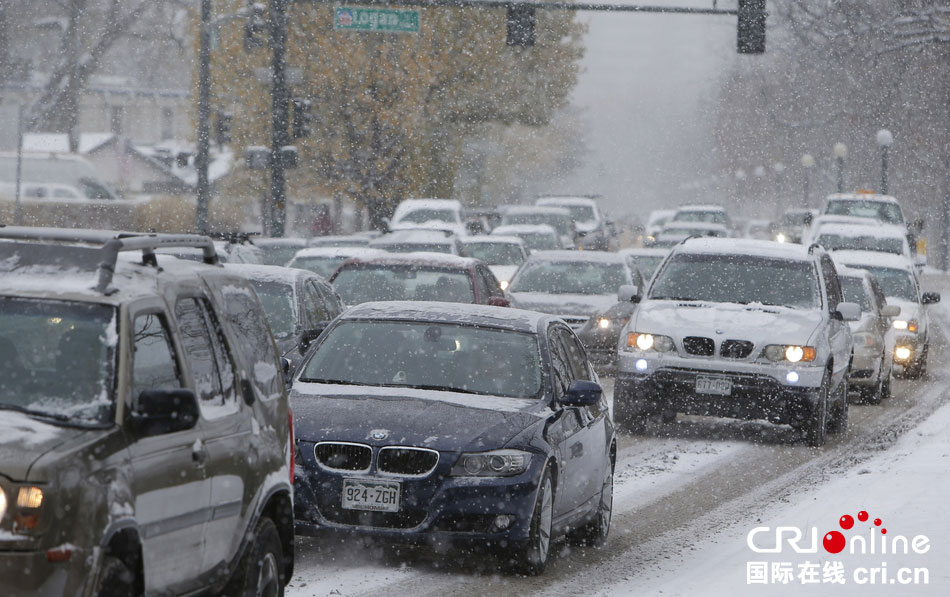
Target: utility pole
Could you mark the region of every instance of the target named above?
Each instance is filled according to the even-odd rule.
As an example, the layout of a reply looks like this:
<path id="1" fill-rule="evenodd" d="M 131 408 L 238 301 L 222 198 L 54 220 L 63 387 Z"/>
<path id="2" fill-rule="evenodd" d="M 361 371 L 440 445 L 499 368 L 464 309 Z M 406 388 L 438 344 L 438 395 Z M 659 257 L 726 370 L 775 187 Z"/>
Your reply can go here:
<path id="1" fill-rule="evenodd" d="M 208 174 L 210 142 L 210 54 L 211 0 L 201 0 L 200 10 L 198 100 L 197 145 L 197 151 L 195 159 L 195 165 L 197 173 L 197 203 L 195 229 L 200 234 L 207 234 L 209 226 L 209 216 L 210 189 Z"/>
<path id="2" fill-rule="evenodd" d="M 285 165 L 283 161 L 282 149 L 288 144 L 288 124 L 289 96 L 286 83 L 286 79 L 287 5 L 290 0 L 270 0 L 270 22 L 272 47 L 272 126 L 271 167 L 271 198 L 269 213 L 271 220 L 270 234 L 276 237 L 283 237 L 285 233 L 286 219 L 286 192 Z"/>

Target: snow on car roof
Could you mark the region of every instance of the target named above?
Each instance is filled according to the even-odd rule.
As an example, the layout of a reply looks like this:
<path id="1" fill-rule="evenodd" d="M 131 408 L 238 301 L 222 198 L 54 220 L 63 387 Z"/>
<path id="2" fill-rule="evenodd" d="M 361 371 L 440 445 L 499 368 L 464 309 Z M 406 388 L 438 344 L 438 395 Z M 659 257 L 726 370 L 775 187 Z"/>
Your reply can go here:
<path id="1" fill-rule="evenodd" d="M 843 263 L 851 267 L 859 267 L 863 266 L 872 267 L 881 267 L 906 270 L 913 272 L 915 268 L 913 263 L 906 257 L 894 254 L 875 251 L 849 250 L 840 250 L 829 252 L 833 259 L 837 262 Z"/>
<path id="2" fill-rule="evenodd" d="M 451 243 L 455 234 L 447 234 L 442 230 L 423 229 L 413 228 L 407 229 L 396 230 L 372 240 L 370 246 L 384 245 L 398 243 Z"/>
<path id="3" fill-rule="evenodd" d="M 292 259 L 314 257 L 369 257 L 387 254 L 384 250 L 367 247 L 311 247 L 298 250 L 294 255 Z"/>
<path id="4" fill-rule="evenodd" d="M 825 234 L 835 234 L 843 236 L 868 236 L 880 238 L 889 238 L 906 239 L 906 233 L 904 229 L 897 225 L 892 225 L 868 223 L 868 219 L 862 217 L 863 222 L 859 224 L 855 223 L 842 223 L 833 227 L 827 226 L 819 232 L 818 236 Z"/>
<path id="5" fill-rule="evenodd" d="M 594 206 L 597 204 L 596 200 L 588 197 L 570 196 L 548 196 L 537 199 L 535 204 L 539 206 L 580 205 L 589 205 Z"/>
<path id="6" fill-rule="evenodd" d="M 296 246 L 303 247 L 307 246 L 308 239 L 297 237 L 254 237 L 250 240 L 252 244 L 259 247 L 294 247 Z"/>
<path id="7" fill-rule="evenodd" d="M 720 205 L 714 204 L 692 204 L 688 205 L 680 206 L 675 212 L 696 211 L 715 211 L 724 212 L 726 211 L 724 207 Z"/>
<path id="8" fill-rule="evenodd" d="M 863 278 L 870 275 L 868 270 L 857 267 L 849 266 L 838 262 L 833 252 L 832 257 L 835 262 L 836 270 L 839 277 Z"/>
<path id="9" fill-rule="evenodd" d="M 831 194 L 826 197 L 826 202 L 837 201 L 852 201 L 877 202 L 899 204 L 899 202 L 895 197 L 888 195 L 883 195 L 868 193 L 843 193 L 839 194 Z"/>
<path id="10" fill-rule="evenodd" d="M 672 221 L 664 225 L 661 231 L 661 234 L 673 230 L 714 230 L 728 232 L 728 230 L 725 225 L 717 223 L 709 222 Z"/>
<path id="11" fill-rule="evenodd" d="M 546 251 L 538 251 L 534 252 L 530 255 L 528 260 L 532 262 L 540 261 L 575 262 L 618 263 L 626 263 L 626 257 L 620 253 L 603 251 L 551 250 Z"/>
<path id="12" fill-rule="evenodd" d="M 377 256 L 355 257 L 346 262 L 350 263 L 392 265 L 399 265 L 410 264 L 426 266 L 433 266 L 451 268 L 468 268 L 480 262 L 476 259 L 443 253 L 425 252 L 397 253 L 383 253 Z"/>
<path id="13" fill-rule="evenodd" d="M 229 263 L 224 266 L 226 270 L 231 271 L 245 278 L 257 281 L 261 281 L 278 282 L 291 285 L 295 283 L 298 278 L 303 277 L 314 277 L 317 275 L 302 269 L 279 266 L 252 264 L 239 264 Z"/>
<path id="14" fill-rule="evenodd" d="M 421 198 L 419 199 L 406 199 L 398 204 L 394 212 L 393 221 L 397 221 L 410 212 L 419 209 L 434 209 L 438 210 L 445 209 L 449 209 L 461 212 L 461 203 L 457 200 L 447 199 Z"/>
<path id="15" fill-rule="evenodd" d="M 345 319 L 365 319 L 412 320 L 434 322 L 462 323 L 487 325 L 525 332 L 536 332 L 540 323 L 556 318 L 551 315 L 508 307 L 498 307 L 470 304 L 420 301 L 364 302 L 347 310 L 340 318 Z"/>
<path id="16" fill-rule="evenodd" d="M 683 243 L 673 248 L 673 251 L 680 252 L 715 254 L 733 254 L 759 256 L 770 258 L 797 260 L 811 260 L 811 256 L 803 245 L 762 240 L 725 238 L 709 238 L 705 237 L 688 239 Z"/>
<path id="17" fill-rule="evenodd" d="M 370 241 L 365 235 L 355 235 L 339 235 L 319 236 L 311 238 L 308 240 L 307 244 L 311 246 L 319 246 L 330 243 L 345 241 L 362 242 L 364 245 Z"/>
<path id="18" fill-rule="evenodd" d="M 464 244 L 515 244 L 521 246 L 525 245 L 523 241 L 520 237 L 514 236 L 496 235 L 491 235 L 473 236 L 461 238 Z"/>
<path id="19" fill-rule="evenodd" d="M 531 214 L 538 213 L 563 215 L 570 216 L 570 211 L 565 207 L 537 205 L 516 205 L 507 207 L 504 212 L 505 216 L 510 215 Z"/>
<path id="20" fill-rule="evenodd" d="M 640 256 L 665 256 L 670 252 L 670 248 L 625 248 L 627 249 L 622 249 L 617 253 L 626 256 L 631 256 L 635 257 Z"/>
<path id="21" fill-rule="evenodd" d="M 520 225 L 505 225 L 494 228 L 490 234 L 492 236 L 526 234 L 537 234 L 541 233 L 546 234 L 557 235 L 556 231 L 552 226 L 545 224 L 522 224 Z"/>

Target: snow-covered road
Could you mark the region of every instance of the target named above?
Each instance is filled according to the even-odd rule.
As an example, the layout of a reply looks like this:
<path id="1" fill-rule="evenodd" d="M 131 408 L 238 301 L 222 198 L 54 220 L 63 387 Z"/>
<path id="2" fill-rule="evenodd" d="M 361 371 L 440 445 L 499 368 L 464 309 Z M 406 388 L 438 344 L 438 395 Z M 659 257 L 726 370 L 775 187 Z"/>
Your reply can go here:
<path id="1" fill-rule="evenodd" d="M 790 429 L 762 423 L 682 417 L 674 424 L 658 424 L 639 436 L 621 435 L 616 475 L 615 514 L 609 542 L 603 549 L 571 549 L 564 543 L 554 546 L 555 554 L 544 576 L 534 578 L 504 576 L 486 556 L 412 551 L 396 560 L 381 547 L 354 540 L 297 538 L 297 571 L 287 590 L 288 596 L 357 595 L 499 595 L 520 594 L 577 595 L 779 593 L 820 590 L 819 594 L 854 595 L 886 590 L 879 583 L 859 585 L 850 577 L 845 585 L 821 583 L 804 586 L 796 576 L 788 585 L 747 585 L 747 562 L 789 564 L 797 575 L 804 563 L 830 560 L 819 544 L 820 554 L 756 554 L 746 546 L 746 535 L 755 527 L 793 526 L 823 534 L 836 528 L 841 515 L 867 511 L 885 522 L 892 536 L 928 535 L 932 547 L 927 554 L 897 557 L 838 555 L 850 576 L 857 567 L 879 568 L 882 561 L 894 570 L 907 566 L 929 569 L 929 584 L 900 585 L 900 595 L 950 595 L 950 575 L 941 564 L 950 560 L 950 524 L 944 520 L 942 505 L 950 491 L 950 368 L 950 353 L 941 335 L 931 354 L 931 373 L 919 382 L 895 381 L 893 398 L 878 406 L 852 405 L 849 430 L 820 450 L 804 446 Z M 950 305 L 939 304 L 934 310 L 935 322 L 950 330 Z"/>

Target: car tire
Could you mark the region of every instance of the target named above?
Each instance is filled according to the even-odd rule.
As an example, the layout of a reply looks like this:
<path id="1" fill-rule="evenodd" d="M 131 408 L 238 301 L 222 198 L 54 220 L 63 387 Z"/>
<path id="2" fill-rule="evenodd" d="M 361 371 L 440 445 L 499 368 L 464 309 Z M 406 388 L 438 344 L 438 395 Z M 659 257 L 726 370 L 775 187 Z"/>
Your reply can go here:
<path id="1" fill-rule="evenodd" d="M 912 363 L 910 367 L 905 367 L 903 375 L 906 379 L 920 379 L 925 374 L 926 369 L 929 345 L 925 345 L 921 352 L 920 357 Z"/>
<path id="2" fill-rule="evenodd" d="M 849 405 L 848 401 L 849 385 L 847 376 L 845 376 L 839 386 L 840 399 L 836 401 L 838 405 L 834 410 L 833 415 L 829 418 L 828 425 L 828 432 L 835 433 L 843 433 L 847 428 L 849 412 Z"/>
<path id="3" fill-rule="evenodd" d="M 253 538 L 223 594 L 238 597 L 280 597 L 284 596 L 283 561 L 283 553 L 280 537 L 274 522 L 268 518 L 261 518 L 256 527 Z"/>
<path id="4" fill-rule="evenodd" d="M 593 519 L 570 534 L 569 539 L 571 543 L 578 546 L 601 547 L 606 544 L 612 516 L 613 504 L 613 465 L 610 463 L 601 489 L 597 510 Z"/>
<path id="5" fill-rule="evenodd" d="M 134 572 L 120 559 L 107 554 L 103 559 L 96 587 L 93 593 L 96 597 L 125 597 L 136 595 L 136 581 Z"/>
<path id="6" fill-rule="evenodd" d="M 826 440 L 828 421 L 828 409 L 830 377 L 830 373 L 826 371 L 824 378 L 818 392 L 818 399 L 815 407 L 802 424 L 801 428 L 804 440 L 809 446 L 816 447 L 820 447 L 824 445 Z"/>
<path id="7" fill-rule="evenodd" d="M 535 576 L 543 573 L 549 557 L 553 526 L 554 496 L 552 477 L 549 469 L 546 467 L 541 479 L 530 525 L 528 540 L 509 554 L 507 559 L 512 572 L 528 576 Z"/>
<path id="8" fill-rule="evenodd" d="M 891 370 L 884 378 L 882 382 L 881 397 L 882 400 L 889 399 L 893 393 L 891 392 L 892 376 L 893 372 Z"/>
<path id="9" fill-rule="evenodd" d="M 886 373 L 882 369 L 882 370 L 876 385 L 870 387 L 863 387 L 860 389 L 861 401 L 862 403 L 874 405 L 880 404 L 884 396 L 885 382 Z"/>

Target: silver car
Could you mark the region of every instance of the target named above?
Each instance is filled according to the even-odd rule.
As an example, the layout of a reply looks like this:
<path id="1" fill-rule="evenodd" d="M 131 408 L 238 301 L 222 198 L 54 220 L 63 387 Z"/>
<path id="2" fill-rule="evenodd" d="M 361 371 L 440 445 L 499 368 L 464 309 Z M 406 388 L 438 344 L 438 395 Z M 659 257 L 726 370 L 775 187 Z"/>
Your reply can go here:
<path id="1" fill-rule="evenodd" d="M 862 401 L 877 405 L 881 400 L 890 396 L 892 371 L 894 362 L 893 355 L 897 333 L 892 324 L 892 318 L 900 315 L 901 309 L 898 305 L 888 305 L 884 293 L 876 279 L 868 271 L 838 266 L 839 277 L 845 300 L 859 304 L 862 311 L 860 320 L 849 323 L 852 332 L 853 346 L 851 373 L 848 383 L 860 392 Z"/>
<path id="2" fill-rule="evenodd" d="M 640 302 L 620 336 L 615 406 L 617 421 L 637 430 L 653 414 L 669 420 L 679 413 L 766 420 L 793 425 L 813 447 L 824 444 L 827 431 L 840 432 L 846 428 L 848 411 L 847 394 L 852 341 L 847 322 L 860 318 L 860 306 L 844 301 L 833 260 L 819 248 L 752 240 L 694 238 L 675 246 L 644 292 L 635 288 L 631 300 Z"/>

